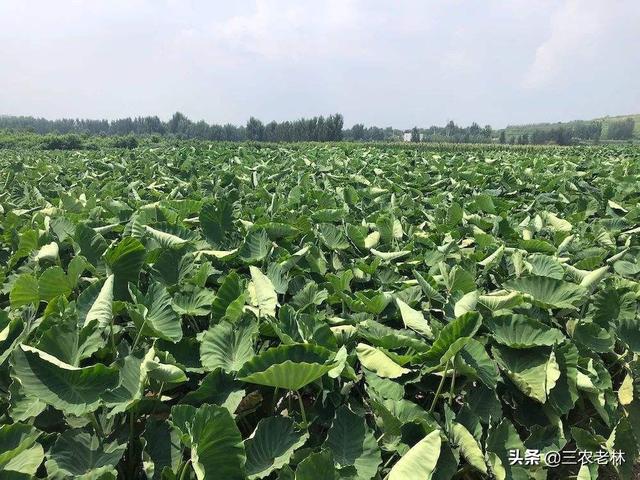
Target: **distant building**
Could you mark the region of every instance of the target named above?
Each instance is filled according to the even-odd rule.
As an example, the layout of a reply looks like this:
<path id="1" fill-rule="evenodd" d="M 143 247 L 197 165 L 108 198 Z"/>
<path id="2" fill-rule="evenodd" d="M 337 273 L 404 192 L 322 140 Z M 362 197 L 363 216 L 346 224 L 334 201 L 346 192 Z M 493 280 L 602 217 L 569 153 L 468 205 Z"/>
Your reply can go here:
<path id="1" fill-rule="evenodd" d="M 410 142 L 411 140 L 411 130 L 409 130 L 403 132 L 403 141 L 406 142 Z M 420 133 L 420 141 L 423 141 L 424 137 L 424 133 Z"/>

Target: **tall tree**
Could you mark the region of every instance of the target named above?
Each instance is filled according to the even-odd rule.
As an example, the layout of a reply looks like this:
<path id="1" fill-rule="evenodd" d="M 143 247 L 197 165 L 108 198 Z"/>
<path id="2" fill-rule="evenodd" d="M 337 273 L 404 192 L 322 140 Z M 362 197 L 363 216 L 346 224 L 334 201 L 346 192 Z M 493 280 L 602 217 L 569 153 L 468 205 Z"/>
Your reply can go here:
<path id="1" fill-rule="evenodd" d="M 633 138 L 633 133 L 635 126 L 635 121 L 631 118 L 627 118 L 623 120 L 614 121 L 609 124 L 607 132 L 607 136 L 609 139 L 622 140 L 627 140 Z"/>
<path id="2" fill-rule="evenodd" d="M 351 139 L 356 141 L 360 141 L 365 139 L 365 128 L 363 124 L 355 124 L 351 129 Z"/>
<path id="3" fill-rule="evenodd" d="M 416 127 L 415 127 L 411 130 L 411 134 L 410 141 L 413 142 L 420 142 L 420 133 L 418 128 Z"/>
<path id="4" fill-rule="evenodd" d="M 248 140 L 255 141 L 264 141 L 264 135 L 265 131 L 263 123 L 259 120 L 254 117 L 250 117 L 249 121 L 247 122 L 246 129 L 246 136 Z"/>

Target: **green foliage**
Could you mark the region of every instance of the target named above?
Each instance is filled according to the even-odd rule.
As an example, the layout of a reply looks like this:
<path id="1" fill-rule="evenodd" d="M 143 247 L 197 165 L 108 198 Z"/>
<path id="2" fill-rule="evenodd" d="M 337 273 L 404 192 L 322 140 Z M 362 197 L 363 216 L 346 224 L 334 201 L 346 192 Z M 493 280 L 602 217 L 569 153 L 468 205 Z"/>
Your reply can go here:
<path id="1" fill-rule="evenodd" d="M 82 139 L 78 136 L 73 134 L 68 134 L 64 135 L 48 135 L 42 139 L 42 148 L 46 150 L 77 150 L 83 147 Z"/>
<path id="2" fill-rule="evenodd" d="M 640 153 L 632 147 L 544 148 L 401 145 L 311 144 L 282 145 L 178 143 L 175 147 L 139 145 L 130 152 L 114 149 L 110 141 L 82 153 L 31 148 L 0 151 L 0 173 L 7 178 L 0 200 L 0 479 L 299 479 L 405 480 L 631 478 L 640 446 L 640 324 L 637 317 L 640 294 L 639 195 Z M 509 449 L 561 450 L 624 451 L 626 461 L 620 465 L 510 465 Z M 166 126 L 173 136 L 194 126 L 178 114 Z M 255 134 L 267 138 L 271 127 L 255 123 Z"/>
<path id="3" fill-rule="evenodd" d="M 112 143 L 113 147 L 118 148 L 133 149 L 138 147 L 139 143 L 136 137 L 132 135 L 127 135 L 127 136 L 115 138 Z"/>
<path id="4" fill-rule="evenodd" d="M 635 126 L 635 122 L 633 118 L 624 118 L 626 119 L 613 121 L 609 123 L 607 133 L 607 138 L 615 140 L 627 140 L 632 138 L 633 136 Z"/>

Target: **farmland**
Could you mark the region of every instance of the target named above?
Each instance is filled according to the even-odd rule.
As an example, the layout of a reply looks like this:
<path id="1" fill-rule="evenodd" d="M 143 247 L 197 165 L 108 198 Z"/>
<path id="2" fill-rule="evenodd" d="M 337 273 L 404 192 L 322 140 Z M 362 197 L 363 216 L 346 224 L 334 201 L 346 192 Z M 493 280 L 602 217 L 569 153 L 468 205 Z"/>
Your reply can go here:
<path id="1" fill-rule="evenodd" d="M 463 147 L 366 144 L 215 144 L 144 145 L 131 150 L 104 147 L 82 151 L 45 151 L 34 148 L 0 149 L 0 405 L 0 478 L 173 479 L 390 480 L 632 478 L 640 443 L 640 321 L 637 310 L 640 293 L 640 150 L 633 147 Z M 590 452 L 590 458 L 553 466 L 549 452 Z"/>

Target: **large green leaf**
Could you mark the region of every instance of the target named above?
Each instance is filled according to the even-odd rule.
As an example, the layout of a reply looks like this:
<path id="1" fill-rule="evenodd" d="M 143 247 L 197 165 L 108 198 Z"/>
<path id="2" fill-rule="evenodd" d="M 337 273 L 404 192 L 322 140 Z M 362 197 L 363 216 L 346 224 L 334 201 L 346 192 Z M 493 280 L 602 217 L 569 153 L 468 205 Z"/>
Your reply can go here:
<path id="1" fill-rule="evenodd" d="M 268 254 L 271 243 L 265 230 L 253 230 L 246 236 L 245 240 L 238 253 L 239 257 L 246 263 L 251 264 L 262 261 Z"/>
<path id="2" fill-rule="evenodd" d="M 598 292 L 593 300 L 594 310 L 593 321 L 607 330 L 611 325 L 618 325 L 626 321 L 630 321 L 635 318 L 637 309 L 635 295 L 634 293 L 620 289 L 607 288 Z"/>
<path id="3" fill-rule="evenodd" d="M 526 259 L 529 266 L 529 270 L 532 275 L 538 276 L 549 277 L 561 280 L 563 279 L 565 272 L 560 262 L 553 257 L 542 254 L 535 254 Z"/>
<path id="4" fill-rule="evenodd" d="M 555 386 L 551 391 L 548 398 L 549 404 L 553 406 L 556 411 L 563 414 L 567 414 L 573 407 L 579 397 L 577 385 L 577 368 L 579 356 L 577 347 L 572 344 L 565 344 L 555 349 L 556 360 L 560 369 L 560 376 L 556 382 Z"/>
<path id="5" fill-rule="evenodd" d="M 178 432 L 165 420 L 150 419 L 146 422 L 145 429 L 143 436 L 145 442 L 143 455 L 148 458 L 153 465 L 152 479 L 161 479 L 163 469 L 166 467 L 175 472 L 182 460 L 182 451 Z"/>
<path id="6" fill-rule="evenodd" d="M 338 410 L 327 436 L 324 446 L 332 451 L 334 460 L 338 468 L 355 467 L 357 474 L 356 478 L 363 480 L 369 480 L 375 476 L 378 468 L 382 461 L 380 451 L 372 430 L 368 428 L 365 420 L 353 412 L 346 406 L 341 406 Z"/>
<path id="7" fill-rule="evenodd" d="M 40 299 L 38 284 L 38 280 L 31 274 L 23 274 L 18 277 L 13 286 L 10 295 L 10 300 L 12 308 L 17 308 L 24 305 L 30 305 L 28 304 L 39 305 Z"/>
<path id="8" fill-rule="evenodd" d="M 174 310 L 180 315 L 201 316 L 205 316 L 210 313 L 212 303 L 215 297 L 212 291 L 205 289 L 194 289 L 193 291 L 186 293 L 179 293 L 173 298 L 172 305 Z"/>
<path id="9" fill-rule="evenodd" d="M 586 292 L 584 287 L 557 279 L 548 277 L 534 276 L 531 276 L 510 280 L 503 285 L 506 289 L 518 291 L 529 296 L 534 303 L 545 308 L 561 308 L 576 309 L 575 304 L 583 298 Z"/>
<path id="10" fill-rule="evenodd" d="M 24 323 L 21 318 L 9 319 L 8 314 L 0 311 L 0 364 L 1 366 L 13 350 L 16 344 L 20 339 L 24 330 Z"/>
<path id="11" fill-rule="evenodd" d="M 560 377 L 560 369 L 554 353 L 545 348 L 541 347 L 523 350 L 511 349 L 507 347 L 493 347 L 492 352 L 499 366 L 521 391 L 528 396 L 541 403 L 545 403 L 549 394 Z"/>
<path id="12" fill-rule="evenodd" d="M 434 300 L 441 303 L 445 303 L 445 298 L 437 291 L 435 287 L 430 284 L 419 272 L 415 271 L 413 273 L 424 294 L 430 299 Z"/>
<path id="13" fill-rule="evenodd" d="M 618 336 L 621 341 L 627 344 L 630 350 L 634 352 L 640 352 L 640 319 L 636 316 L 632 318 L 626 317 L 620 318 L 617 327 Z"/>
<path id="14" fill-rule="evenodd" d="M 434 430 L 416 444 L 395 463 L 388 476 L 389 480 L 431 480 L 440 455 L 441 445 L 440 430 Z"/>
<path id="15" fill-rule="evenodd" d="M 400 311 L 404 325 L 409 328 L 423 335 L 427 338 L 433 338 L 433 333 L 422 312 L 413 309 L 400 299 L 396 299 L 396 302 Z"/>
<path id="16" fill-rule="evenodd" d="M 71 293 L 73 286 L 63 269 L 57 265 L 46 269 L 38 279 L 38 286 L 39 296 L 41 300 L 48 302 L 54 298 L 61 295 L 66 297 Z"/>
<path id="17" fill-rule="evenodd" d="M 36 397 L 58 409 L 70 414 L 79 415 L 96 410 L 101 405 L 103 394 L 110 389 L 116 387 L 118 380 L 118 372 L 116 368 L 105 366 L 101 364 L 80 368 L 67 364 L 48 354 L 32 347 L 21 345 L 14 351 L 13 360 L 13 376 L 22 386 L 26 394 Z"/>
<path id="18" fill-rule="evenodd" d="M 269 349 L 247 362 L 237 374 L 238 379 L 251 383 L 292 390 L 297 390 L 323 376 L 336 366 L 332 361 L 333 353 L 322 347 L 309 344 L 293 344 L 291 345 L 283 345 Z"/>
<path id="19" fill-rule="evenodd" d="M 189 442 L 187 446 L 191 449 L 191 464 L 198 480 L 206 480 L 210 478 L 222 478 L 232 480 L 246 479 L 245 466 L 246 456 L 241 434 L 237 427 L 233 418 L 226 408 L 213 405 L 204 405 L 197 409 L 187 405 L 181 405 L 172 407 L 172 423 L 187 437 Z"/>
<path id="20" fill-rule="evenodd" d="M 583 321 L 578 321 L 573 328 L 573 340 L 577 343 L 587 347 L 593 351 L 602 353 L 611 351 L 613 349 L 615 341 L 615 335 L 613 329 L 609 330 L 602 328 L 597 324 L 593 322 Z"/>
<path id="21" fill-rule="evenodd" d="M 223 200 L 216 203 L 210 202 L 204 203 L 200 212 L 199 218 L 201 227 L 207 241 L 216 247 L 226 247 L 228 244 L 227 234 L 233 228 L 233 213 L 232 204 Z"/>
<path id="22" fill-rule="evenodd" d="M 330 451 L 322 451 L 317 453 L 313 453 L 305 458 L 297 467 L 295 473 L 295 480 L 338 480 L 338 473 L 335 469 L 333 459 Z"/>
<path id="23" fill-rule="evenodd" d="M 41 433 L 31 426 L 19 423 L 0 425 L 0 477 L 5 478 L 32 478 L 38 469 L 44 458 L 44 451 L 42 446 L 36 442 Z"/>
<path id="24" fill-rule="evenodd" d="M 319 233 L 320 237 L 323 242 L 329 249 L 334 250 L 344 250 L 349 248 L 349 243 L 345 236 L 343 231 L 337 227 L 331 224 L 323 224 L 319 226 Z"/>
<path id="25" fill-rule="evenodd" d="M 109 414 L 110 416 L 126 411 L 136 404 L 143 397 L 144 391 L 144 387 L 147 382 L 148 376 L 149 361 L 154 357 L 155 352 L 152 347 L 143 357 L 142 352 L 133 353 L 123 358 L 118 359 L 116 364 L 119 374 L 118 385 L 114 388 L 104 393 L 102 397 L 106 406 L 112 409 Z"/>
<path id="26" fill-rule="evenodd" d="M 36 345 L 37 348 L 64 362 L 74 366 L 79 366 L 84 359 L 91 357 L 91 355 L 104 346 L 103 330 L 97 326 L 97 319 L 83 326 L 79 326 L 74 320 L 67 320 L 66 321 L 55 323 L 42 334 Z"/>
<path id="27" fill-rule="evenodd" d="M 251 265 L 250 270 L 252 281 L 249 285 L 249 292 L 253 303 L 257 308 L 260 316 L 275 316 L 277 303 L 277 295 L 274 287 L 270 279 L 257 268 Z"/>
<path id="28" fill-rule="evenodd" d="M 372 344 L 390 350 L 395 350 L 401 348 L 411 348 L 419 352 L 426 352 L 430 348 L 428 344 L 409 330 L 400 330 L 392 328 L 372 320 L 366 320 L 358 324 L 357 329 L 358 334 Z"/>
<path id="29" fill-rule="evenodd" d="M 460 266 L 456 264 L 445 277 L 446 285 L 449 291 L 452 292 L 460 291 L 464 294 L 468 293 L 477 289 L 473 275 L 469 272 Z"/>
<path id="30" fill-rule="evenodd" d="M 234 379 L 232 375 L 219 368 L 206 375 L 201 384 L 194 390 L 186 394 L 183 398 L 180 403 L 199 406 L 205 403 L 220 405 L 226 407 L 231 413 L 235 412 L 238 406 L 245 395 L 242 383 Z"/>
<path id="31" fill-rule="evenodd" d="M 260 420 L 253 434 L 244 442 L 247 457 L 246 470 L 248 477 L 252 479 L 266 477 L 273 471 L 279 469 L 288 463 L 295 450 L 301 447 L 309 437 L 309 433 L 295 430 L 295 423 L 292 419 L 284 417 L 269 417 Z"/>
<path id="32" fill-rule="evenodd" d="M 81 323 L 89 323 L 93 320 L 97 321 L 99 325 L 105 326 L 111 323 L 113 315 L 113 303 L 114 275 L 110 275 L 104 282 L 99 282 L 84 290 L 78 299 L 77 306 Z"/>
<path id="33" fill-rule="evenodd" d="M 189 276 L 193 274 L 196 267 L 196 256 L 187 251 L 190 245 L 186 243 L 179 246 L 171 248 L 163 248 L 154 259 L 153 264 L 151 268 L 156 279 L 168 287 L 173 286 L 178 284 L 182 285 L 190 279 L 196 284 L 206 282 L 206 278 L 197 280 L 193 277 Z M 195 273 L 197 274 L 206 275 L 206 266 L 202 266 L 202 270 Z"/>
<path id="34" fill-rule="evenodd" d="M 511 451 L 516 451 L 523 455 L 525 451 L 525 447 L 512 423 L 507 419 L 502 419 L 497 426 L 490 428 L 486 443 L 486 450 L 496 455 L 492 464 L 493 469 L 496 473 L 501 472 L 501 475 L 497 477 L 505 480 L 510 479 L 525 479 L 530 478 L 524 467 L 513 465 L 509 459 L 512 455 Z M 496 466 L 500 467 L 497 470 Z"/>
<path id="35" fill-rule="evenodd" d="M 177 235 L 167 232 L 153 228 L 146 224 L 145 228 L 146 234 L 149 236 L 162 247 L 166 248 L 170 248 L 179 247 L 188 242 L 188 240 L 180 237 Z"/>
<path id="36" fill-rule="evenodd" d="M 257 324 L 248 317 L 234 324 L 228 321 L 224 321 L 210 328 L 203 336 L 200 347 L 200 356 L 203 367 L 208 370 L 213 370 L 217 368 L 221 368 L 226 371 L 233 372 L 240 370 L 244 364 L 254 356 L 253 340 L 257 332 Z"/>
<path id="37" fill-rule="evenodd" d="M 211 309 L 212 315 L 215 320 L 222 319 L 227 313 L 227 311 L 236 299 L 242 295 L 243 291 L 239 275 L 234 272 L 230 272 L 225 278 L 219 289 L 217 290 L 216 295 L 212 302 Z"/>
<path id="38" fill-rule="evenodd" d="M 124 237 L 117 245 L 113 246 L 106 251 L 104 256 L 110 272 L 114 274 L 114 299 L 119 300 L 125 300 L 129 299 L 128 286 L 130 282 L 137 286 L 138 277 L 141 269 L 144 263 L 146 252 L 144 247 L 137 238 L 130 237 Z"/>
<path id="39" fill-rule="evenodd" d="M 395 362 L 384 353 L 377 348 L 361 343 L 356 346 L 356 353 L 361 364 L 366 368 L 376 373 L 378 376 L 386 378 L 396 378 L 412 371 L 402 367 Z"/>
<path id="40" fill-rule="evenodd" d="M 172 299 L 166 288 L 161 284 L 156 282 L 149 285 L 147 292 L 143 294 L 132 285 L 130 289 L 132 297 L 136 303 L 136 308 L 130 310 L 130 314 L 138 330 L 141 335 L 164 339 L 173 342 L 177 342 L 181 339 L 183 334 L 180 317 L 176 313 L 172 307 Z"/>
<path id="41" fill-rule="evenodd" d="M 72 478 L 81 480 L 106 479 L 115 479 L 117 475 L 116 467 L 127 446 L 116 443 L 105 443 L 97 437 L 83 431 L 71 429 L 66 431 L 59 436 L 48 454 L 48 458 L 45 464 L 49 478 L 57 480 Z"/>
<path id="42" fill-rule="evenodd" d="M 92 228 L 80 222 L 76 227 L 75 232 L 75 239 L 80 249 L 80 252 L 92 265 L 97 266 L 101 259 L 103 254 L 107 249 L 108 245 L 103 236 Z"/>
<path id="43" fill-rule="evenodd" d="M 458 446 L 463 458 L 471 465 L 482 473 L 487 474 L 487 469 L 484 458 L 484 455 L 477 441 L 467 429 L 466 427 L 459 423 L 453 422 L 452 426 L 449 432 L 450 437 L 453 444 Z"/>
<path id="44" fill-rule="evenodd" d="M 478 379 L 490 388 L 495 388 L 498 381 L 499 375 L 494 361 L 489 356 L 482 343 L 474 339 L 469 339 L 465 346 L 459 353 L 460 359 L 472 370 L 468 373 L 473 377 Z"/>
<path id="45" fill-rule="evenodd" d="M 475 334 L 480 326 L 482 318 L 478 312 L 467 312 L 446 325 L 441 331 L 430 349 L 425 353 L 418 356 L 428 369 L 434 370 L 445 364 L 458 353 Z"/>
<path id="46" fill-rule="evenodd" d="M 492 330 L 495 340 L 502 344 L 512 348 L 520 349 L 541 346 L 549 346 L 562 342 L 565 338 L 561 331 L 555 328 L 550 327 L 538 321 L 520 314 L 515 314 L 510 316 L 500 316 L 492 318 L 488 323 L 488 327 Z"/>
<path id="47" fill-rule="evenodd" d="M 511 309 L 520 305 L 523 301 L 523 297 L 521 293 L 517 292 L 507 292 L 502 290 L 493 292 L 487 295 L 480 295 L 477 302 L 492 311 L 503 309 Z"/>

